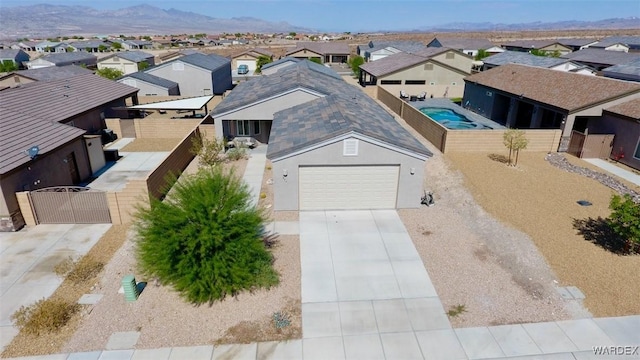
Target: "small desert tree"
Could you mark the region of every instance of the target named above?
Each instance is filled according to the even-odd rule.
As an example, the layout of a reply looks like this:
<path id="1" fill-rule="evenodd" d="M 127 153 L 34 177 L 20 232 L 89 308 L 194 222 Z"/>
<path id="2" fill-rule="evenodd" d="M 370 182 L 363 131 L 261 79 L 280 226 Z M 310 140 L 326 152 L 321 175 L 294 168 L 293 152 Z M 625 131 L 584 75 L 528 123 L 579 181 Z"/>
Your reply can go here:
<path id="1" fill-rule="evenodd" d="M 138 70 L 138 71 L 142 71 L 148 68 L 149 68 L 150 64 L 146 61 L 143 61 L 137 64 Z"/>
<path id="2" fill-rule="evenodd" d="M 200 165 L 208 167 L 212 167 L 224 161 L 224 155 L 225 143 L 224 139 L 216 139 L 218 138 L 209 139 L 199 134 L 192 138 L 192 147 L 190 150 L 192 154 L 198 157 Z"/>
<path id="3" fill-rule="evenodd" d="M 483 59 L 491 55 L 484 49 L 479 49 L 475 57 L 473 59 L 478 61 Z"/>
<path id="4" fill-rule="evenodd" d="M 508 164 L 513 166 L 517 166 L 518 160 L 519 151 L 527 148 L 528 141 L 523 130 L 513 129 L 509 129 L 503 133 L 503 142 L 505 146 L 509 149 L 509 160 Z M 512 165 L 512 157 L 515 153 L 515 161 Z"/>
<path id="5" fill-rule="evenodd" d="M 607 221 L 612 230 L 626 242 L 625 246 L 628 252 L 630 249 L 633 253 L 635 249 L 640 249 L 640 203 L 635 203 L 630 195 L 627 194 L 622 197 L 618 195 L 614 195 L 611 199 L 609 208 L 613 211 Z"/>
<path id="6" fill-rule="evenodd" d="M 123 76 L 125 74 L 121 70 L 113 68 L 105 68 L 101 69 L 97 69 L 96 74 L 105 78 L 113 80 L 117 79 Z"/>
<path id="7" fill-rule="evenodd" d="M 149 207 L 139 209 L 136 226 L 138 236 L 137 253 L 140 266 L 146 275 L 157 278 L 163 283 L 173 286 L 184 298 L 195 304 L 211 303 L 226 296 L 261 287 L 269 288 L 279 283 L 279 275 L 272 267 L 273 259 L 263 240 L 262 224 L 264 220 L 263 212 L 252 204 L 250 191 L 240 178 L 232 174 L 225 174 L 220 167 L 201 169 L 196 175 L 182 179 L 173 186 L 172 193 L 163 201 L 153 199 Z"/>
<path id="8" fill-rule="evenodd" d="M 357 55 L 352 57 L 349 61 L 349 65 L 351 68 L 355 76 L 358 77 L 360 76 L 360 67 L 363 63 L 364 65 L 364 60 L 362 56 Z"/>
<path id="9" fill-rule="evenodd" d="M 263 66 L 267 64 L 272 62 L 272 61 L 271 57 L 263 55 L 260 55 L 256 61 L 256 68 L 255 73 L 261 73 L 261 70 Z"/>

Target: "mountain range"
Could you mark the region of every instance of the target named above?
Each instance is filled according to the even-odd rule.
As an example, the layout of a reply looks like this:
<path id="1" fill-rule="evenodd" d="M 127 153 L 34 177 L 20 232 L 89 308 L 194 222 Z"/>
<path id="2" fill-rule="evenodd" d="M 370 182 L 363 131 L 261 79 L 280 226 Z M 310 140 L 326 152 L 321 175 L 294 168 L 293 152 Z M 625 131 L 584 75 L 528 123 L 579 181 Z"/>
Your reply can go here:
<path id="1" fill-rule="evenodd" d="M 316 30 L 283 22 L 273 22 L 251 17 L 216 18 L 192 12 L 181 11 L 173 8 L 165 10 L 151 5 L 140 5 L 114 10 L 97 10 L 88 6 L 70 6 L 42 4 L 28 6 L 0 7 L 2 15 L 2 26 L 0 30 L 0 38 L 11 39 L 28 37 L 37 38 L 71 35 L 120 34 L 131 35 L 154 34 L 206 33 L 212 34 L 221 33 L 244 33 L 248 32 L 267 33 L 316 33 Z M 518 24 L 499 24 L 487 22 L 477 23 L 451 23 L 443 25 L 425 27 L 412 30 L 422 32 L 471 31 L 513 31 L 536 30 L 612 29 L 640 29 L 640 18 L 634 17 L 589 21 L 538 22 Z M 411 29 L 388 29 L 393 32 L 412 31 Z"/>

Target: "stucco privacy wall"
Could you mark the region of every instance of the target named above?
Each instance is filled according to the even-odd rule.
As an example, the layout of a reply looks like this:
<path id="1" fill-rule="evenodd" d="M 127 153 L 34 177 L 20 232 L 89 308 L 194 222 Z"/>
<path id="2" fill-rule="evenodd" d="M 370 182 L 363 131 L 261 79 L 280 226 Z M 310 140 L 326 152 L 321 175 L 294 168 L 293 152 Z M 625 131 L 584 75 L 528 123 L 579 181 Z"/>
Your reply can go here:
<path id="1" fill-rule="evenodd" d="M 136 138 L 182 138 L 191 132 L 195 128 L 199 126 L 210 127 L 213 131 L 213 125 L 204 124 L 200 125 L 204 119 L 167 119 L 159 118 L 155 119 L 150 117 L 142 119 L 128 119 L 110 118 L 105 120 L 108 129 L 112 129 L 118 138 L 122 138 L 122 122 L 133 122 L 136 133 Z"/>
<path id="2" fill-rule="evenodd" d="M 414 208 L 419 207 L 423 189 L 424 167 L 424 160 L 418 159 L 393 150 L 382 147 L 360 139 L 359 143 L 358 156 L 343 156 L 343 141 L 338 141 L 331 144 L 280 160 L 273 160 L 274 191 L 277 195 L 274 200 L 274 210 L 299 210 L 299 176 L 298 172 L 300 166 L 380 165 L 400 165 L 398 192 L 396 204 L 397 208 Z M 288 176 L 281 176 L 286 168 Z M 414 175 L 410 174 L 411 168 L 415 170 Z M 359 185 L 353 183 L 354 187 Z"/>

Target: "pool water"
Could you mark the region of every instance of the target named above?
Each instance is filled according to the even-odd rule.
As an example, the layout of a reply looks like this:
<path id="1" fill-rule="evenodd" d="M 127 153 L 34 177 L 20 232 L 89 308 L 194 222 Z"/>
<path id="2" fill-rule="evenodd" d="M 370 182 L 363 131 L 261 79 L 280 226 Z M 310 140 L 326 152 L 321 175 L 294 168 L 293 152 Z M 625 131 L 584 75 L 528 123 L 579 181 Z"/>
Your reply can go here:
<path id="1" fill-rule="evenodd" d="M 461 115 L 450 109 L 444 108 L 421 108 L 420 111 L 432 119 L 450 129 L 490 129 L 490 127 L 480 124 Z"/>

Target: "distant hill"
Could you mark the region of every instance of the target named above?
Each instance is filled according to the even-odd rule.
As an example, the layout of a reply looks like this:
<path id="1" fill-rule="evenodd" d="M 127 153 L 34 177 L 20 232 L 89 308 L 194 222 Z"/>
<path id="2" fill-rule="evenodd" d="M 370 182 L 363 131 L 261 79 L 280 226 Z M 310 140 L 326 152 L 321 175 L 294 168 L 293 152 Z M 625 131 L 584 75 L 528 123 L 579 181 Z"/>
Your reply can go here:
<path id="1" fill-rule="evenodd" d="M 191 12 L 181 11 L 173 8 L 166 10 L 149 5 L 140 5 L 114 10 L 97 10 L 87 6 L 69 6 L 41 4 L 32 6 L 0 7 L 2 15 L 2 26 L 0 30 L 0 38 L 44 37 L 80 34 L 168 34 L 193 33 L 234 33 L 259 32 L 263 33 L 296 32 L 312 32 L 312 30 L 282 22 L 272 22 L 250 17 L 243 17 L 227 19 L 211 17 Z"/>
<path id="2" fill-rule="evenodd" d="M 452 23 L 436 26 L 424 27 L 415 31 L 511 31 L 540 30 L 587 30 L 592 29 L 596 30 L 613 29 L 636 29 L 640 28 L 640 17 L 630 17 L 628 18 L 616 18 L 593 21 L 576 21 L 572 20 L 568 21 L 550 22 L 536 22 L 517 24 L 497 24 L 488 22 L 478 23 L 469 23 L 465 22 L 457 23 Z"/>

